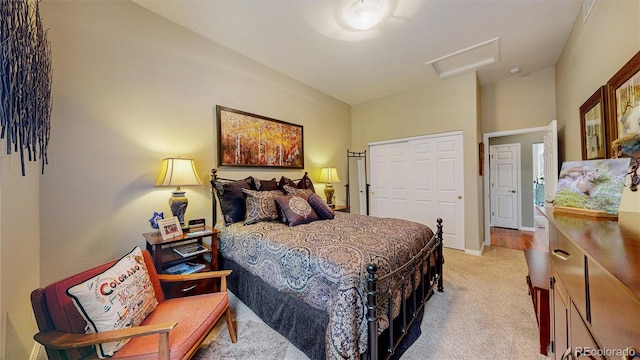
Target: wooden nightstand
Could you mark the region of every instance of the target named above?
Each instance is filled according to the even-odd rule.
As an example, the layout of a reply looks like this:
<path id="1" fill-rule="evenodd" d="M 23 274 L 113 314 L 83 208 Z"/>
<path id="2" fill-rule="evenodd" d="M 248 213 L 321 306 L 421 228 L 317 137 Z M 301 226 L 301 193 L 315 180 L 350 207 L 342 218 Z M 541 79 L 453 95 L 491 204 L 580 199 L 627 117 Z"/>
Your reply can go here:
<path id="1" fill-rule="evenodd" d="M 183 263 L 190 262 L 204 264 L 205 267 L 198 271 L 209 271 L 218 269 L 218 261 L 217 230 L 210 227 L 206 227 L 211 233 L 196 235 L 198 236 L 187 236 L 186 231 L 182 236 L 167 240 L 163 240 L 159 232 L 150 232 L 142 234 L 146 240 L 146 249 L 151 253 L 156 269 L 157 273 L 165 273 L 166 268 Z M 171 283 L 163 284 L 163 288 L 166 294 L 170 297 L 182 296 L 212 292 L 217 286 L 211 278 L 207 280 L 197 281 L 190 283 Z M 195 255 L 183 257 L 174 251 L 173 248 L 184 244 L 195 243 L 202 245 L 207 251 Z M 210 245 L 202 240 L 206 238 L 210 238 Z"/>
<path id="2" fill-rule="evenodd" d="M 333 207 L 334 212 L 335 211 L 344 212 L 348 213 L 349 211 L 347 207 L 343 205 L 337 205 Z"/>

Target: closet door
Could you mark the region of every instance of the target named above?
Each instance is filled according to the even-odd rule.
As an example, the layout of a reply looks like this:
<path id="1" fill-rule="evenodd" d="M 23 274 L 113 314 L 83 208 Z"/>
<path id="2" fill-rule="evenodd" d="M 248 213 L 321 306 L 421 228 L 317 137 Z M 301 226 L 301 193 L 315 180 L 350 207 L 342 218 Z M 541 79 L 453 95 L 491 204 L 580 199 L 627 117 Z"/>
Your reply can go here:
<path id="1" fill-rule="evenodd" d="M 464 250 L 464 219 L 462 134 L 431 136 L 374 144 L 370 144 L 371 162 L 371 212 L 372 216 L 392 217 L 415 221 L 430 226 L 434 231 L 436 228 L 436 218 L 441 217 L 444 222 L 444 246 Z"/>
<path id="2" fill-rule="evenodd" d="M 371 215 L 381 217 L 391 217 L 405 219 L 409 219 L 411 212 L 408 208 L 409 187 L 407 183 L 409 179 L 407 160 L 408 146 L 408 142 L 398 142 L 373 146 L 370 148 L 371 158 L 371 177 L 376 180 L 372 182 L 370 202 L 371 202 Z"/>

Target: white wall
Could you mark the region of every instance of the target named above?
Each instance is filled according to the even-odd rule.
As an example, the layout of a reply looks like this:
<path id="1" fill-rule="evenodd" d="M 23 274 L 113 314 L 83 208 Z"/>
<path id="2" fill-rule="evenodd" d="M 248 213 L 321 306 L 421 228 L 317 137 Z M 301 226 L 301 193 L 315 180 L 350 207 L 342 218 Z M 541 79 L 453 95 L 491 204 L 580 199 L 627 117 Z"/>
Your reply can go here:
<path id="1" fill-rule="evenodd" d="M 581 155 L 579 107 L 601 86 L 605 84 L 630 58 L 640 50 L 640 1 L 597 1 L 585 24 L 580 15 L 574 25 L 568 40 L 556 65 L 557 116 L 560 140 L 560 162 L 580 160 Z M 640 212 L 640 192 L 633 193 L 626 188 L 622 198 L 620 210 Z"/>

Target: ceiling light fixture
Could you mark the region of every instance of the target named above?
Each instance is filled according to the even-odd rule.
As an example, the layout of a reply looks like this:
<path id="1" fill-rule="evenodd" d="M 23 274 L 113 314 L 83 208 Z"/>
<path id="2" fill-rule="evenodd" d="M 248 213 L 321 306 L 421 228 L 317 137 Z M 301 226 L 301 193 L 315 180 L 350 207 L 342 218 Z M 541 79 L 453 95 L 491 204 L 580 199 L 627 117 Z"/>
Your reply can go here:
<path id="1" fill-rule="evenodd" d="M 359 30 L 367 30 L 378 24 L 382 19 L 384 15 L 383 7 L 379 0 L 357 0 L 351 7 L 348 12 L 347 15 L 348 24 L 353 28 Z"/>

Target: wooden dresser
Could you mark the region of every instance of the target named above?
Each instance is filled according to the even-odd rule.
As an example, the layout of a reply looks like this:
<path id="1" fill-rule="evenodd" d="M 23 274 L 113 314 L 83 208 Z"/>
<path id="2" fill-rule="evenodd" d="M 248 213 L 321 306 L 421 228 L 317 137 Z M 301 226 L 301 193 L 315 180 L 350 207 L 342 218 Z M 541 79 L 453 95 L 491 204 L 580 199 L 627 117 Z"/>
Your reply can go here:
<path id="1" fill-rule="evenodd" d="M 640 359 L 640 314 L 640 213 L 619 213 L 618 221 L 599 219 L 559 213 L 554 214 L 552 207 L 542 210 L 549 221 L 550 292 L 551 332 L 551 359 Z"/>

